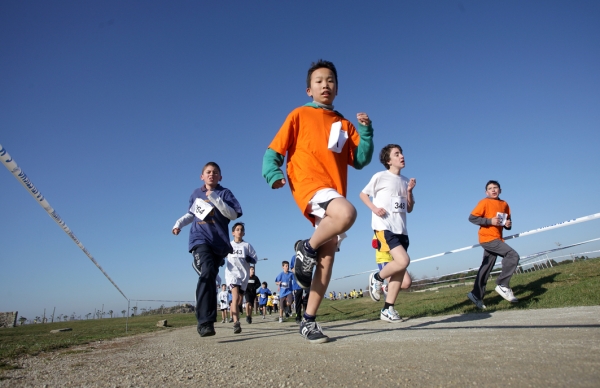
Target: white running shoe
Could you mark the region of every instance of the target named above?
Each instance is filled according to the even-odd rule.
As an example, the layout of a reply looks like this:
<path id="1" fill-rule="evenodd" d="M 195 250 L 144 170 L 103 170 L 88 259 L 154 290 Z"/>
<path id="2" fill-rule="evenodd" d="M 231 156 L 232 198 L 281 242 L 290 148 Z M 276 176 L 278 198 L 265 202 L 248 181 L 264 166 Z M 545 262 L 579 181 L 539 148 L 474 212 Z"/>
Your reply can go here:
<path id="1" fill-rule="evenodd" d="M 398 322 L 402 321 L 402 319 L 392 305 L 387 309 L 382 309 L 380 315 L 380 319 L 391 323 Z"/>
<path id="2" fill-rule="evenodd" d="M 479 299 L 472 294 L 472 292 L 469 292 L 467 295 L 470 300 L 475 304 L 478 309 L 485 310 L 486 308 L 482 300 Z"/>
<path id="3" fill-rule="evenodd" d="M 518 300 L 514 295 L 511 289 L 507 287 L 500 285 L 495 286 L 495 291 L 502 297 L 506 300 L 512 303 L 516 303 L 519 301 Z"/>
<path id="4" fill-rule="evenodd" d="M 374 277 L 375 273 L 371 273 L 369 276 L 369 294 L 372 300 L 379 303 L 381 295 L 382 291 L 382 282 L 377 281 Z"/>
<path id="5" fill-rule="evenodd" d="M 279 323 L 283 323 L 283 318 L 281 317 L 279 317 Z"/>

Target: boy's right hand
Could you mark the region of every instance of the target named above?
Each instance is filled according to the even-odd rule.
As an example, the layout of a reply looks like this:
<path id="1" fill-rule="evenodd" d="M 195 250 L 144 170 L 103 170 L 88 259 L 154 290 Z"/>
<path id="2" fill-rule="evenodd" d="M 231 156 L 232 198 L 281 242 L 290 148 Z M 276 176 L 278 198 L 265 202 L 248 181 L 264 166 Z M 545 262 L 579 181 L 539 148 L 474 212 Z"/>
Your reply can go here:
<path id="1" fill-rule="evenodd" d="M 178 228 L 173 228 L 172 232 L 174 235 L 178 235 L 179 234 L 181 230 Z"/>
<path id="2" fill-rule="evenodd" d="M 373 210 L 373 213 L 382 218 L 388 214 L 384 208 L 375 208 L 375 210 Z"/>
<path id="3" fill-rule="evenodd" d="M 501 224 L 501 222 L 499 218 L 498 217 L 494 217 L 490 219 L 491 221 L 491 225 L 496 226 L 500 226 Z"/>
<path id="4" fill-rule="evenodd" d="M 285 179 L 281 179 L 276 181 L 275 181 L 272 186 L 273 189 L 278 189 L 286 185 L 286 181 Z"/>

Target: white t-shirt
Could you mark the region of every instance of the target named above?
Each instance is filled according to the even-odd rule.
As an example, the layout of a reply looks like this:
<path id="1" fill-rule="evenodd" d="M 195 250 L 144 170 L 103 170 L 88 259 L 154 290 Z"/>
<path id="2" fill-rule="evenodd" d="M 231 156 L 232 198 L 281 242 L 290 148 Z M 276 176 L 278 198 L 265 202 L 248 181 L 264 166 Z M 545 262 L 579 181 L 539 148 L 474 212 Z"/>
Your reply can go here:
<path id="1" fill-rule="evenodd" d="M 220 291 L 217 298 L 218 300 L 219 309 L 223 310 L 228 308 L 228 292 L 226 291 Z"/>
<path id="2" fill-rule="evenodd" d="M 386 170 L 374 174 L 370 181 L 362 192 L 373 198 L 373 203 L 376 207 L 385 209 L 388 214 L 381 218 L 372 212 L 372 230 L 388 230 L 395 234 L 408 234 L 406 226 L 406 208 L 407 198 L 408 179 L 401 175 L 396 175 Z"/>
<path id="3" fill-rule="evenodd" d="M 253 257 L 255 260 L 257 256 L 253 247 L 248 243 L 244 241 L 238 243 L 234 241 L 230 241 L 234 252 L 227 256 L 227 260 L 225 273 L 226 283 L 229 285 L 240 285 L 242 290 L 245 291 L 248 283 L 250 265 L 245 258 L 247 256 Z"/>

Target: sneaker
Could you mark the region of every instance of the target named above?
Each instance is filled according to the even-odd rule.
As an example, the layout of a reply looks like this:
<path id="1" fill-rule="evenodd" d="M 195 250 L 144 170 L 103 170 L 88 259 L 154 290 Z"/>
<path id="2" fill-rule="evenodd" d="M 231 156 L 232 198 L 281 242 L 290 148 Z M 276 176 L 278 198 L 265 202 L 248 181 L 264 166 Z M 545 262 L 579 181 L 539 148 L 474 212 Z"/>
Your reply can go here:
<path id="1" fill-rule="evenodd" d="M 233 318 L 229 318 L 229 321 L 227 322 L 232 323 L 233 322 Z"/>
<path id="2" fill-rule="evenodd" d="M 225 323 L 225 319 L 224 318 L 221 322 L 221 323 Z"/>
<path id="3" fill-rule="evenodd" d="M 263 320 L 267 318 L 266 317 L 264 314 L 262 317 Z"/>
<path id="4" fill-rule="evenodd" d="M 248 316 L 246 317 L 246 321 L 248 324 L 252 324 L 252 318 Z"/>
<path id="5" fill-rule="evenodd" d="M 238 320 L 237 322 L 235 322 L 233 326 L 233 330 L 234 334 L 238 334 L 242 332 L 241 324 Z"/>
<path id="6" fill-rule="evenodd" d="M 511 289 L 507 287 L 500 285 L 495 286 L 495 291 L 506 300 L 512 303 L 516 303 L 519 301 L 518 300 L 514 295 Z"/>
<path id="7" fill-rule="evenodd" d="M 391 323 L 395 322 L 399 322 L 403 320 L 402 319 L 392 305 L 387 309 L 382 309 L 380 315 L 380 319 Z"/>
<path id="8" fill-rule="evenodd" d="M 279 323 L 283 323 L 283 318 L 281 317 L 279 317 L 278 321 Z"/>
<path id="9" fill-rule="evenodd" d="M 475 304 L 478 309 L 485 310 L 486 308 L 486 307 L 483 303 L 483 301 L 479 299 L 472 294 L 472 292 L 469 292 L 467 295 L 470 300 Z"/>
<path id="10" fill-rule="evenodd" d="M 306 250 L 304 246 L 305 240 L 300 240 L 295 243 L 296 259 L 296 263 L 294 267 L 294 275 L 297 283 L 304 289 L 309 289 L 312 281 L 313 269 L 316 264 L 316 255 L 310 255 Z"/>
<path id="11" fill-rule="evenodd" d="M 300 317 L 296 317 L 295 322 L 296 324 L 300 324 L 302 320 Z"/>
<path id="12" fill-rule="evenodd" d="M 379 302 L 382 291 L 382 282 L 377 281 L 374 277 L 375 273 L 371 273 L 369 276 L 369 293 L 372 300 L 376 302 Z"/>
<path id="13" fill-rule="evenodd" d="M 311 343 L 315 343 L 315 344 L 328 342 L 329 337 L 323 334 L 322 330 L 319 324 L 313 321 L 313 322 L 306 321 L 305 319 L 302 319 L 299 331 L 301 335 Z"/>
<path id="14" fill-rule="evenodd" d="M 214 329 L 214 325 L 211 323 L 204 323 L 197 327 L 198 332 L 201 337 L 214 336 L 216 333 Z"/>

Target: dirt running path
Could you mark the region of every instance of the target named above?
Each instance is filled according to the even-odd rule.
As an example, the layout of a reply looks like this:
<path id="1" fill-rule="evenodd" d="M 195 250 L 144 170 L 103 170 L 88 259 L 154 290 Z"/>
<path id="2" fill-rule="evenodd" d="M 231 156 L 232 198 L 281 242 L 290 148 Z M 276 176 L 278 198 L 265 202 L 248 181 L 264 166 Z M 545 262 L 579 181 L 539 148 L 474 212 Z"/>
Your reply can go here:
<path id="1" fill-rule="evenodd" d="M 216 324 L 216 337 L 200 338 L 193 327 L 179 329 L 105 342 L 21 360 L 22 369 L 5 372 L 0 387 L 37 386 L 99 386 L 114 387 L 177 386 L 242 386 L 246 387 L 275 386 L 373 386 L 377 387 L 400 386 L 467 386 L 600 387 L 600 306 L 541 310 L 519 310 L 413 319 L 394 325 L 378 321 L 343 321 L 324 324 L 324 331 L 333 339 L 330 343 L 318 345 L 307 344 L 299 335 L 293 321 L 279 323 L 269 320 L 256 319 L 253 325 L 242 324 L 243 333 L 234 335 L 230 324 Z"/>

